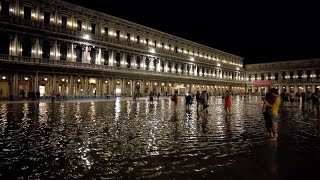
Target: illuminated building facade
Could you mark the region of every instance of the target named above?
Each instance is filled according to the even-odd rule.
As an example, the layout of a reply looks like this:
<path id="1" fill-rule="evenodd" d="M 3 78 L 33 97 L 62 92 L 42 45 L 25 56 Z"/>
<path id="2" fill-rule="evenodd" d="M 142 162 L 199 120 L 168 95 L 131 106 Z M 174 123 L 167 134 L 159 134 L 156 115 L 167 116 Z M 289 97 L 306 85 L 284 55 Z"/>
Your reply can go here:
<path id="1" fill-rule="evenodd" d="M 0 21 L 0 77 L 1 98 L 12 96 L 16 98 L 21 96 L 21 91 L 27 92 L 40 90 L 41 96 L 49 96 L 54 91 L 66 96 L 86 96 L 110 94 L 125 95 L 132 95 L 136 90 L 146 95 L 151 91 L 170 94 L 177 90 L 182 94 L 189 91 L 206 90 L 212 93 L 223 93 L 227 88 L 237 93 L 245 92 L 245 72 L 243 66 L 243 58 L 165 33 L 134 23 L 92 10 L 58 0 L 1 0 Z"/>
<path id="2" fill-rule="evenodd" d="M 272 82 L 272 86 L 278 89 L 280 94 L 284 89 L 288 92 L 308 92 L 314 92 L 316 88 L 320 85 L 320 59 L 311 59 L 307 60 L 288 61 L 268 63 L 254 64 L 250 64 L 245 66 L 246 72 L 246 76 L 247 92 L 252 93 L 256 92 L 261 93 L 266 92 L 267 87 L 257 87 L 253 85 L 255 81 L 268 80 Z"/>

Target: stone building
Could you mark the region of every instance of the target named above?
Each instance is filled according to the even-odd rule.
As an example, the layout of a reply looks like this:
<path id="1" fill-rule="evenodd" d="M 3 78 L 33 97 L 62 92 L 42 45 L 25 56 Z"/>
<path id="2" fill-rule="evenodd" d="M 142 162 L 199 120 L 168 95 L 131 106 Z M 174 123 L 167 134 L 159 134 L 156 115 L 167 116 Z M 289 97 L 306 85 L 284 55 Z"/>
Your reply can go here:
<path id="1" fill-rule="evenodd" d="M 17 98 L 21 96 L 21 92 L 40 91 L 41 96 L 48 96 L 53 91 L 69 96 L 86 96 L 110 94 L 119 95 L 132 95 L 136 90 L 145 95 L 152 91 L 159 92 L 163 94 L 170 94 L 176 90 L 182 94 L 189 91 L 206 90 L 212 93 L 223 93 L 227 88 L 237 93 L 245 92 L 245 71 L 243 67 L 243 58 L 238 56 L 209 47 L 125 20 L 59 0 L 0 0 L 0 83 L 1 93 L 0 98 L 12 97 Z"/>

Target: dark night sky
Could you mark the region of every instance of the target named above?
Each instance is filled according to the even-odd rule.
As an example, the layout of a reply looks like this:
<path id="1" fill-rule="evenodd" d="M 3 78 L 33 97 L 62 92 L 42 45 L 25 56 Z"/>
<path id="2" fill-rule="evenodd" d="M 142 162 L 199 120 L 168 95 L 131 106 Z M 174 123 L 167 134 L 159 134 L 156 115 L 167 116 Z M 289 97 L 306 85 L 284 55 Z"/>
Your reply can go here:
<path id="1" fill-rule="evenodd" d="M 268 62 L 286 60 L 295 60 L 309 58 L 320 58 L 320 22 L 318 10 L 316 4 L 304 4 L 287 1 L 279 4 L 277 1 L 251 1 L 245 4 L 239 1 L 227 1 L 219 2 L 207 0 L 189 1 L 173 1 L 163 0 L 159 1 L 109 0 L 64 0 L 72 3 L 92 9 L 146 26 L 174 35 L 227 52 L 244 57 L 244 64 L 263 62 Z"/>

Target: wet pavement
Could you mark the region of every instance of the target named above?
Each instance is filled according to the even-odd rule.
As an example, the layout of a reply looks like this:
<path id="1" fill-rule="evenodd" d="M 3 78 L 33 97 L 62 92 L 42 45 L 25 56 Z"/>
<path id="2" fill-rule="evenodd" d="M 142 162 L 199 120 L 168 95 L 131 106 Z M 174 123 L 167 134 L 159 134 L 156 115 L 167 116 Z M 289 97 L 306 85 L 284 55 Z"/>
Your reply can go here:
<path id="1" fill-rule="evenodd" d="M 226 116 L 224 111 L 221 97 L 213 98 L 209 101 L 209 112 L 207 117 L 197 113 L 195 103 L 191 106 L 190 111 L 186 113 L 183 97 L 179 97 L 179 103 L 175 110 L 170 98 L 156 100 L 152 103 L 144 99 L 134 102 L 130 99 L 120 98 L 112 101 L 66 102 L 57 102 L 53 104 L 49 102 L 30 102 L 12 103 L 0 102 L 0 179 L 93 179 L 204 179 L 302 179 L 320 178 L 318 171 L 320 160 L 320 121 L 306 110 L 301 110 L 301 106 L 281 108 L 281 121 L 279 125 L 279 137 L 278 142 L 269 141 L 266 137 L 262 112 L 262 103 L 259 97 L 246 98 L 234 97 L 231 117 Z"/>

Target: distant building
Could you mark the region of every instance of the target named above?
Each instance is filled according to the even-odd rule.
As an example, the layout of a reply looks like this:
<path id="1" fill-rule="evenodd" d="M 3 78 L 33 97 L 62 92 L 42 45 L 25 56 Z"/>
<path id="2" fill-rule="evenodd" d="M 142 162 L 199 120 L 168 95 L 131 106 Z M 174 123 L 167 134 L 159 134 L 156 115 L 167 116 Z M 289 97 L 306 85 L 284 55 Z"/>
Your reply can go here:
<path id="1" fill-rule="evenodd" d="M 309 59 L 311 60 L 306 60 L 288 61 L 268 63 L 250 64 L 245 66 L 246 72 L 246 86 L 247 92 L 252 93 L 256 92 L 261 93 L 266 92 L 267 87 L 258 87 L 254 86 L 254 81 L 265 80 L 269 80 L 275 88 L 279 89 L 280 94 L 284 89 L 288 92 L 292 91 L 297 92 L 314 92 L 316 87 L 320 86 L 320 59 Z"/>
<path id="2" fill-rule="evenodd" d="M 0 84 L 1 92 L 0 99 L 11 95 L 15 98 L 21 96 L 21 92 L 40 91 L 41 96 L 49 96 L 52 91 L 58 92 L 63 95 L 74 96 L 88 96 L 110 94 L 132 95 L 136 90 L 145 95 L 152 91 L 170 94 L 177 90 L 181 93 L 206 89 L 210 93 L 222 93 L 229 89 L 236 93 L 241 93 L 245 91 L 245 72 L 243 66 L 243 58 L 153 29 L 115 17 L 75 5 L 58 0 L 1 0 L 0 17 Z"/>

